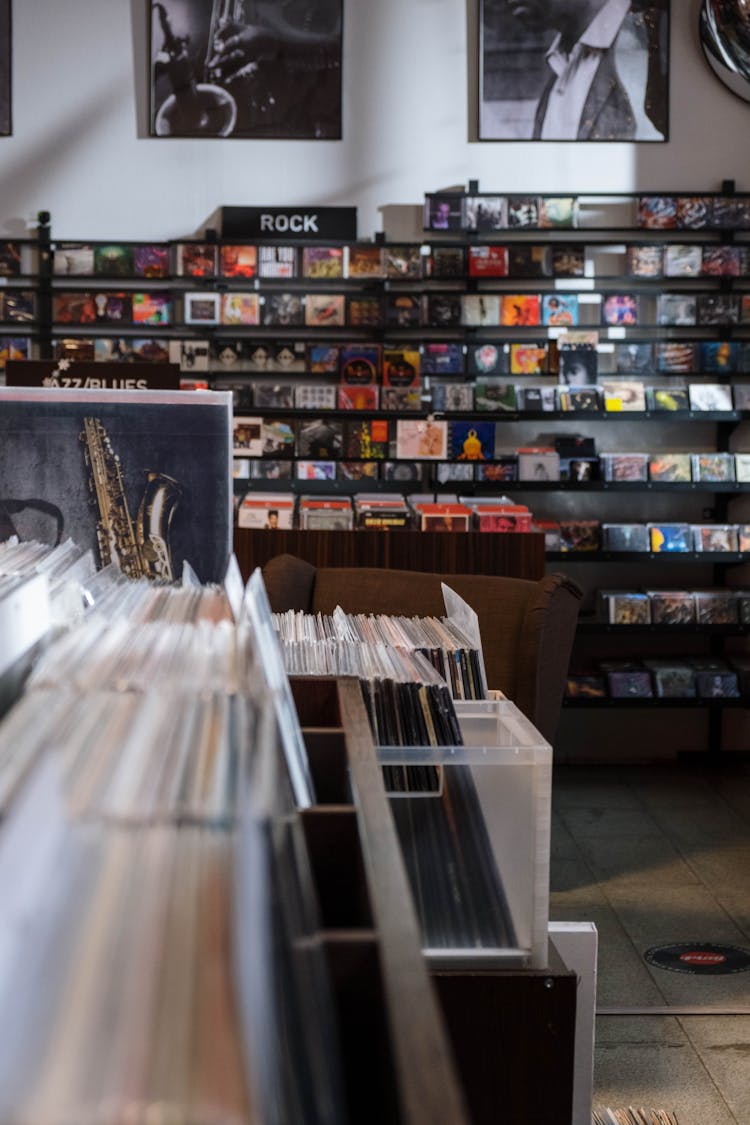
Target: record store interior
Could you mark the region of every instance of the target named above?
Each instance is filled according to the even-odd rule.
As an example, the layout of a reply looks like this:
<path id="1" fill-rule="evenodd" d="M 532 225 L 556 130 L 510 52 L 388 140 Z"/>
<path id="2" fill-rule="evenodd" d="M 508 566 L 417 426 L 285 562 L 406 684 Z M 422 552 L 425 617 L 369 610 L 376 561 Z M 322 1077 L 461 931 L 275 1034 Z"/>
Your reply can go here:
<path id="1" fill-rule="evenodd" d="M 750 3 L 736 0 L 0 0 L 0 1095 L 2 1125 L 750 1125 Z"/>

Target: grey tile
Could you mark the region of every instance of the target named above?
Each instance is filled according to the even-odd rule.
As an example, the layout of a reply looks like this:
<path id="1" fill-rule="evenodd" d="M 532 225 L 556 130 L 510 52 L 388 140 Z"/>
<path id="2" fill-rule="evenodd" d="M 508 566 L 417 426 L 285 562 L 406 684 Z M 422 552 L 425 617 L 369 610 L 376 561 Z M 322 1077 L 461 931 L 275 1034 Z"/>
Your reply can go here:
<path id="1" fill-rule="evenodd" d="M 606 883 L 605 894 L 610 886 L 625 882 L 659 886 L 685 886 L 699 882 L 699 877 L 685 862 L 669 840 L 662 836 L 609 836 L 597 839 L 586 837 L 579 841 L 584 859 L 601 881 Z"/>
<path id="2" fill-rule="evenodd" d="M 558 811 L 570 808 L 595 806 L 609 808 L 638 808 L 638 800 L 628 785 L 609 780 L 593 781 L 581 782 L 575 785 L 570 784 L 556 785 L 553 781 L 552 794 L 552 807 Z"/>
<path id="3" fill-rule="evenodd" d="M 550 841 L 551 857 L 561 859 L 580 859 L 580 853 L 574 838 L 559 815 L 553 812 L 551 819 L 551 832 Z"/>
<path id="4" fill-rule="evenodd" d="M 595 1049 L 594 1086 L 594 1107 L 643 1106 L 668 1110 L 676 1114 L 680 1125 L 737 1125 L 737 1121 L 690 1042 L 663 1045 L 636 1041 L 632 1043 L 600 1043 Z"/>
<path id="5" fill-rule="evenodd" d="M 686 1046 L 690 1038 L 677 1018 L 664 1016 L 618 1016 L 598 1015 L 596 1019 L 595 1032 L 595 1042 L 599 1046 L 629 1045 L 633 1047 L 644 1046 L 650 1044 L 666 1046 Z"/>
<path id="6" fill-rule="evenodd" d="M 708 1072 L 740 1125 L 750 1125 L 750 1016 L 742 1017 L 705 1017 L 686 1019 L 680 1021 L 690 1040 Z"/>
<path id="7" fill-rule="evenodd" d="M 550 863 L 550 893 L 563 892 L 569 895 L 576 895 L 580 898 L 601 898 L 601 891 L 596 877 L 592 872 L 589 866 L 581 859 L 570 859 L 553 856 Z"/>
<path id="8" fill-rule="evenodd" d="M 730 845 L 721 847 L 697 846 L 684 850 L 683 854 L 686 861 L 703 882 L 714 889 L 743 890 L 750 896 L 750 842 L 742 845 Z"/>
<path id="9" fill-rule="evenodd" d="M 715 807 L 707 803 L 692 807 L 689 811 L 684 808 L 672 807 L 659 810 L 657 817 L 661 830 L 678 845 L 743 846 L 750 842 L 750 826 L 732 809 L 723 802 L 718 802 Z"/>
<path id="10" fill-rule="evenodd" d="M 579 904 L 575 904 L 575 909 L 569 904 L 564 909 L 555 905 L 555 920 L 588 921 L 595 923 L 598 935 L 597 1005 L 601 1007 L 624 1006 L 661 1006 L 667 1001 L 612 908 L 607 904 L 598 905 L 590 903 L 584 916 L 581 912 Z"/>
<path id="11" fill-rule="evenodd" d="M 573 839 L 578 840 L 588 837 L 661 835 L 661 830 L 658 820 L 645 811 L 638 808 L 610 808 L 595 806 L 563 808 L 559 815 Z"/>
<path id="12" fill-rule="evenodd" d="M 727 912 L 743 935 L 743 946 L 750 944 L 750 896 L 746 892 L 729 889 L 716 889 L 715 896 L 718 903 Z"/>

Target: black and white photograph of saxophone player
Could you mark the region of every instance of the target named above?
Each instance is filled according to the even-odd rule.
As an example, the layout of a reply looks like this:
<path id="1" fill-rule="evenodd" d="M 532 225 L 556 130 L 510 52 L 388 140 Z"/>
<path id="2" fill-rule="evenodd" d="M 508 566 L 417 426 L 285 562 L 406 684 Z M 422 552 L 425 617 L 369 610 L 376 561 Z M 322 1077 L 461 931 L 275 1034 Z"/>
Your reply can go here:
<path id="1" fill-rule="evenodd" d="M 303 139 L 340 139 L 342 131 L 341 90 L 342 16 L 343 0 L 149 0 L 151 27 L 151 134 L 155 136 Z"/>
<path id="2" fill-rule="evenodd" d="M 11 41 L 10 18 L 10 0 L 0 0 L 0 135 L 9 135 L 11 131 Z"/>
<path id="3" fill-rule="evenodd" d="M 480 0 L 479 140 L 664 142 L 668 139 L 669 27 L 670 0 Z"/>
<path id="4" fill-rule="evenodd" d="M 92 392 L 2 387 L 0 395 L 0 538 L 16 533 L 19 538 L 53 544 L 69 538 L 84 549 L 91 549 L 97 568 L 113 563 L 128 577 L 179 581 L 186 561 L 203 582 L 222 581 L 232 549 L 231 395 L 206 392 L 179 393 L 102 391 Z"/>

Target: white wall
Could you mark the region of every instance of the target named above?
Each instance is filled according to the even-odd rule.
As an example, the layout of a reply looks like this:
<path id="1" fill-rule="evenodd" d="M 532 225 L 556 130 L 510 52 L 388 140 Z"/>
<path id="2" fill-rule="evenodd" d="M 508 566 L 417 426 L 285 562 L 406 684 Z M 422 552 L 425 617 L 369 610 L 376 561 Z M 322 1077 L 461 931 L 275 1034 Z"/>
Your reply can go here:
<path id="1" fill-rule="evenodd" d="M 149 139 L 146 134 L 146 0 L 13 0 L 13 137 L 0 139 L 0 234 L 22 234 L 41 208 L 52 212 L 53 234 L 59 238 L 170 238 L 196 234 L 221 204 L 355 204 L 359 209 L 359 232 L 365 237 L 380 229 L 380 205 L 421 203 L 424 192 L 478 178 L 482 190 L 718 190 L 722 179 L 734 178 L 739 189 L 750 190 L 749 106 L 723 88 L 703 60 L 697 33 L 700 0 L 672 0 L 671 87 L 671 140 L 665 144 L 561 144 L 468 142 L 475 95 L 475 0 L 344 0 L 344 139 L 340 142 Z"/>

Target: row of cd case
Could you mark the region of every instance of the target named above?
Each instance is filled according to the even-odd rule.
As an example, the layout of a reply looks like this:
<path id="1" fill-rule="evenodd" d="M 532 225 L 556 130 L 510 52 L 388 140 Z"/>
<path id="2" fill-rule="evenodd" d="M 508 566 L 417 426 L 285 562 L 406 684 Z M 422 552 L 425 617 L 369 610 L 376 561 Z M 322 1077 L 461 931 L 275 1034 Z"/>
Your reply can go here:
<path id="1" fill-rule="evenodd" d="M 681 552 L 750 552 L 750 524 L 692 524 L 683 522 L 639 523 L 601 523 L 601 546 L 604 550 L 616 552 L 647 552 L 658 553 Z"/>
<path id="2" fill-rule="evenodd" d="M 675 625 L 708 624 L 715 625 L 750 624 L 750 590 L 720 588 L 722 589 L 689 589 L 599 590 L 597 596 L 598 616 L 604 623 L 625 625 L 641 625 L 646 624 Z"/>
<path id="3" fill-rule="evenodd" d="M 747 676 L 747 667 L 742 657 L 727 660 L 710 657 L 669 657 L 663 658 L 600 661 L 595 674 L 570 674 L 567 681 L 566 693 L 569 698 L 611 698 L 615 699 L 688 698 L 719 699 L 740 697 L 740 675 Z"/>

